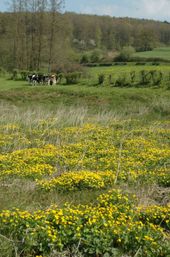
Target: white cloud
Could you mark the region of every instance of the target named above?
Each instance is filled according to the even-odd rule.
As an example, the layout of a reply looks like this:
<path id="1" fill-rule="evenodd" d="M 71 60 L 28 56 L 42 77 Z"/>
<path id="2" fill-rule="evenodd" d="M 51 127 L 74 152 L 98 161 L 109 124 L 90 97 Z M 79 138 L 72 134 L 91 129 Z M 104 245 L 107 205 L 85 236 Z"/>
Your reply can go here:
<path id="1" fill-rule="evenodd" d="M 162 16 L 167 15 L 165 16 L 170 16 L 169 10 L 170 8 L 170 1 L 168 0 L 142 0 L 141 2 L 140 0 L 141 5 L 146 13 L 143 14 L 145 15 L 158 16 Z"/>
<path id="2" fill-rule="evenodd" d="M 119 6 L 115 4 L 106 4 L 102 3 L 104 4 L 95 4 L 92 6 L 88 6 L 82 9 L 84 10 L 81 10 L 85 13 L 92 14 L 104 15 L 108 15 L 112 16 L 116 14 L 115 13 L 119 12 L 120 6 Z"/>
<path id="3" fill-rule="evenodd" d="M 135 13 L 141 17 L 147 18 L 160 19 L 165 19 L 170 18 L 170 0 L 143 0 L 137 1 L 139 0 L 133 0 L 134 7 L 136 7 L 136 13 L 135 11 L 133 12 L 132 10 L 133 16 Z"/>
<path id="4" fill-rule="evenodd" d="M 83 13 L 94 14 L 103 15 L 107 15 L 121 17 L 126 17 L 145 18 L 149 19 L 166 20 L 170 21 L 170 0 L 91 0 L 87 1 L 83 0 L 84 1 L 79 2 L 79 0 L 75 0 L 81 4 L 77 5 L 79 6 L 79 12 Z M 88 4 L 84 4 L 85 1 Z M 74 0 L 69 0 L 72 1 Z"/>

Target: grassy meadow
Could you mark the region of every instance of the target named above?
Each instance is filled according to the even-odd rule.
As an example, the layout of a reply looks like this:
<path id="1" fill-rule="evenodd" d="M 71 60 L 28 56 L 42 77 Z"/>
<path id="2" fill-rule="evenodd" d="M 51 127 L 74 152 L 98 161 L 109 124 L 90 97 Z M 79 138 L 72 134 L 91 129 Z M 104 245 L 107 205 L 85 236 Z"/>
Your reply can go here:
<path id="1" fill-rule="evenodd" d="M 148 88 L 121 88 L 110 86 L 106 84 L 96 86 L 97 74 L 104 73 L 107 77 L 111 72 L 119 76 L 132 70 L 152 69 L 148 67 L 129 66 L 101 67 L 91 68 L 86 71 L 86 75 L 77 85 L 31 86 L 26 82 L 9 80 L 3 77 L 0 78 L 0 147 L 1 151 L 0 160 L 0 257 L 118 257 L 170 257 L 170 174 L 169 170 L 170 152 L 170 91 L 163 85 L 159 87 L 152 86 Z M 169 72 L 169 66 L 161 66 L 153 68 Z"/>
<path id="2" fill-rule="evenodd" d="M 134 54 L 135 57 L 139 57 L 152 58 L 159 58 L 167 60 L 170 60 L 170 47 L 162 47 L 158 48 L 153 49 L 155 50 L 143 52 L 138 52 Z"/>

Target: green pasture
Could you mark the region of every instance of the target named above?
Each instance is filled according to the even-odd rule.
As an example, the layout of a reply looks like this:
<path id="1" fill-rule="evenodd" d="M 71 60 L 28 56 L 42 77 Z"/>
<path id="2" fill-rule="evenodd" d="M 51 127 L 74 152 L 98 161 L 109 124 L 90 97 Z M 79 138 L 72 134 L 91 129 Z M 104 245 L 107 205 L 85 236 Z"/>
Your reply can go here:
<path id="1" fill-rule="evenodd" d="M 23 88 L 23 87 L 28 85 L 28 83 L 24 81 L 15 81 L 11 80 L 7 77 L 0 77 L 0 91 L 4 91 L 18 88 Z"/>
<path id="2" fill-rule="evenodd" d="M 62 106 L 64 106 L 68 108 L 73 107 L 85 109 L 90 114 L 94 114 L 104 112 L 112 112 L 116 115 L 123 117 L 146 117 L 146 119 L 164 118 L 168 115 L 170 115 L 170 106 L 169 102 L 170 96 L 170 91 L 163 88 L 119 88 L 107 86 L 91 86 L 76 84 L 78 85 L 60 85 L 49 87 L 51 86 L 31 86 L 26 83 L 28 82 L 14 81 L 6 81 L 6 79 L 0 78 L 0 95 L 1 103 L 8 103 L 22 107 L 24 109 L 29 107 L 36 108 L 40 106 L 46 109 L 54 111 Z"/>
<path id="3" fill-rule="evenodd" d="M 138 52 L 134 54 L 134 57 L 138 57 L 151 58 L 159 58 L 163 59 L 170 60 L 170 47 L 163 47 L 159 48 L 155 48 L 154 50 L 150 51 L 142 52 Z"/>
<path id="4" fill-rule="evenodd" d="M 166 72 L 170 71 L 170 66 L 168 65 L 161 65 L 157 66 L 151 65 L 138 65 L 131 64 L 127 65 L 118 65 L 107 67 L 95 67 L 88 69 L 87 68 L 87 73 L 88 73 L 93 77 L 95 77 L 102 73 L 106 75 L 110 75 L 111 74 L 117 76 L 122 75 L 120 74 L 128 73 L 132 71 L 139 72 L 142 70 L 160 70 Z"/>

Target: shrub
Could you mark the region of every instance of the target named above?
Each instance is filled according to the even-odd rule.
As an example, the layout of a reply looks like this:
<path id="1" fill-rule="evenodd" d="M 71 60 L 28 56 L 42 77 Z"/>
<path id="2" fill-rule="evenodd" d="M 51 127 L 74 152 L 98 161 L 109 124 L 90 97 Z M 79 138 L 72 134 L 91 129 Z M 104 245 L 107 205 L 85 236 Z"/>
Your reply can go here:
<path id="1" fill-rule="evenodd" d="M 87 63 L 89 62 L 89 58 L 87 54 L 83 54 L 80 59 L 80 63 L 82 64 Z"/>
<path id="2" fill-rule="evenodd" d="M 87 63 L 86 66 L 89 67 L 97 67 L 101 64 L 97 63 Z"/>
<path id="3" fill-rule="evenodd" d="M 112 83 L 112 76 L 111 73 L 108 77 L 108 82 L 110 86 Z"/>
<path id="4" fill-rule="evenodd" d="M 150 83 L 151 83 L 152 78 L 151 73 L 145 70 L 141 70 L 139 74 L 140 79 L 139 82 L 140 85 L 146 85 Z"/>
<path id="5" fill-rule="evenodd" d="M 150 71 L 151 77 L 154 85 L 158 85 L 162 83 L 161 82 L 163 78 L 163 73 L 160 71 L 152 70 L 154 71 Z"/>
<path id="6" fill-rule="evenodd" d="M 144 62 L 137 62 L 136 65 L 146 65 L 146 63 Z"/>
<path id="7" fill-rule="evenodd" d="M 18 69 L 13 69 L 12 74 L 12 79 L 14 80 L 18 79 L 19 71 Z"/>
<path id="8" fill-rule="evenodd" d="M 128 78 L 127 74 L 123 74 L 123 75 L 117 78 L 115 82 L 115 86 L 118 87 L 126 87 L 130 86 L 130 82 Z"/>
<path id="9" fill-rule="evenodd" d="M 116 62 L 113 64 L 117 66 L 118 65 L 123 66 L 128 64 L 125 62 Z"/>
<path id="10" fill-rule="evenodd" d="M 136 76 L 136 72 L 135 71 L 131 71 L 129 75 L 130 75 L 130 79 L 132 84 L 134 84 Z"/>
<path id="11" fill-rule="evenodd" d="M 81 78 L 82 74 L 81 72 L 71 72 L 73 73 L 69 73 L 65 74 L 66 84 L 74 84 L 78 83 L 79 79 Z"/>
<path id="12" fill-rule="evenodd" d="M 161 64 L 157 62 L 153 62 L 152 65 L 157 66 L 159 66 Z"/>
<path id="13" fill-rule="evenodd" d="M 94 50 L 91 55 L 90 57 L 90 61 L 93 63 L 99 62 L 102 58 L 102 54 L 100 50 Z"/>
<path id="14" fill-rule="evenodd" d="M 22 80 L 26 80 L 27 77 L 29 73 L 29 71 L 25 70 L 21 70 L 20 72 L 21 78 Z"/>
<path id="15" fill-rule="evenodd" d="M 114 65 L 111 63 L 100 63 L 99 66 L 102 67 L 108 67 Z"/>
<path id="16" fill-rule="evenodd" d="M 62 73 L 57 74 L 57 75 L 56 79 L 57 77 L 57 82 L 60 83 L 61 83 L 62 79 L 64 78 L 64 74 Z"/>
<path id="17" fill-rule="evenodd" d="M 135 49 L 133 47 L 129 46 L 125 47 L 124 46 L 120 53 L 115 59 L 117 61 L 129 61 L 131 57 L 135 52 Z"/>
<path id="18" fill-rule="evenodd" d="M 99 85 L 103 84 L 105 79 L 105 75 L 103 74 L 99 74 L 98 77 L 98 83 Z"/>

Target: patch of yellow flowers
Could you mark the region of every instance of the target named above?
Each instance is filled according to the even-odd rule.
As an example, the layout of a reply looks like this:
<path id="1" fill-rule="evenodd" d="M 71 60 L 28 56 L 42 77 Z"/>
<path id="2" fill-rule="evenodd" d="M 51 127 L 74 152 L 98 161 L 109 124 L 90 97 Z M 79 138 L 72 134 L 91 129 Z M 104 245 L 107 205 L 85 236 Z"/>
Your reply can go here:
<path id="1" fill-rule="evenodd" d="M 34 128 L 28 132 L 26 127 L 24 133 L 23 128 L 15 125 L 14 129 L 10 123 L 9 127 L 6 126 L 0 126 L 1 135 L 5 135 L 6 147 L 3 145 L 4 139 L 1 139 L 2 146 L 2 151 L 8 151 L 0 155 L 1 169 L 0 178 L 13 176 L 30 178 L 35 179 L 48 179 L 50 184 L 59 183 L 55 181 L 65 181 L 68 177 L 68 184 L 71 176 L 64 174 L 62 178 L 53 179 L 57 174 L 78 171 L 79 177 L 82 170 L 96 172 L 93 177 L 101 176 L 101 172 L 105 172 L 105 176 L 103 174 L 101 184 L 105 183 L 105 177 L 115 177 L 117 181 L 135 181 L 139 179 L 146 181 L 154 180 L 160 184 L 165 186 L 169 186 L 169 174 L 167 166 L 170 156 L 170 152 L 168 142 L 168 134 L 165 141 L 166 135 L 163 134 L 164 139 L 162 145 L 160 141 L 163 132 L 157 129 L 158 137 L 155 139 L 155 132 L 145 128 L 132 131 L 121 129 L 114 129 L 110 127 L 95 126 L 94 124 L 87 124 L 82 127 L 67 128 L 58 130 L 54 128 L 47 129 L 42 126 L 42 121 L 37 129 Z M 14 141 L 20 140 L 21 133 L 24 140 L 23 145 Z M 74 174 L 77 178 L 79 181 L 78 175 Z M 21 149 L 17 149 L 19 144 Z M 108 176 L 108 171 L 111 172 Z M 160 175 L 158 180 L 158 173 Z M 87 177 L 83 174 L 84 178 Z M 16 134 L 18 135 L 16 140 Z"/>
<path id="2" fill-rule="evenodd" d="M 115 174 L 111 171 L 100 172 L 84 171 L 80 171 L 78 172 L 69 172 L 65 173 L 58 177 L 50 180 L 38 180 L 37 183 L 40 188 L 47 190 L 55 189 L 59 191 L 64 191 L 66 192 L 74 190 L 93 189 L 101 189 L 106 188 L 114 184 L 115 178 Z"/>
<path id="3" fill-rule="evenodd" d="M 34 256 L 38 254 L 46 255 L 54 251 L 62 251 L 79 245 L 79 250 L 89 256 L 104 255 L 106 252 L 111 254 L 113 249 L 117 248 L 124 252 L 128 252 L 133 255 L 140 248 L 141 256 L 151 257 L 160 256 L 167 256 L 168 250 L 168 236 L 167 232 L 169 229 L 169 208 L 150 206 L 144 209 L 135 207 L 135 197 L 122 193 L 122 191 L 114 189 L 105 194 L 101 195 L 95 205 L 81 205 L 74 208 L 67 205 L 62 209 L 54 206 L 44 211 L 43 210 L 32 213 L 16 209 L 12 211 L 5 210 L 0 213 L 0 233 L 11 238 L 16 244 L 26 255 L 27 251 Z M 158 222 L 157 218 L 159 218 L 163 222 Z M 156 211 L 155 213 L 151 211 Z"/>
<path id="4" fill-rule="evenodd" d="M 66 192 L 77 190 L 91 189 L 96 190 L 113 188 L 113 184 L 124 182 L 132 183 L 139 182 L 150 183 L 155 182 L 164 187 L 170 187 L 170 174 L 168 166 L 170 156 L 169 143 L 169 122 L 165 123 L 163 128 L 161 124 L 156 124 L 152 127 L 145 128 L 125 129 L 123 124 L 113 124 L 109 126 L 103 126 L 92 124 L 88 124 L 78 127 L 56 129 L 52 120 L 41 121 L 35 127 L 29 128 L 14 124 L 0 125 L 0 148 L 2 153 L 0 157 L 0 180 L 9 180 L 15 178 L 24 178 L 34 180 L 43 195 L 43 190 L 55 190 Z M 106 253 L 113 255 L 113 249 L 117 249 L 134 256 L 138 251 L 138 256 L 144 257 L 168 256 L 168 238 L 170 227 L 170 215 L 169 206 L 158 206 L 136 207 L 134 198 L 117 190 L 112 190 L 100 196 L 96 205 L 81 205 L 74 208 L 67 204 L 63 209 L 54 206 L 46 210 L 42 210 L 32 213 L 16 209 L 11 211 L 7 210 L 0 212 L 0 234 L 12 239 L 24 255 L 40 256 L 77 247 L 86 256 L 102 256 Z"/>

